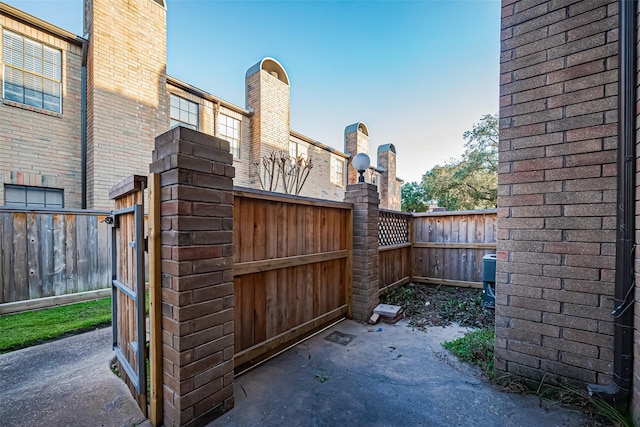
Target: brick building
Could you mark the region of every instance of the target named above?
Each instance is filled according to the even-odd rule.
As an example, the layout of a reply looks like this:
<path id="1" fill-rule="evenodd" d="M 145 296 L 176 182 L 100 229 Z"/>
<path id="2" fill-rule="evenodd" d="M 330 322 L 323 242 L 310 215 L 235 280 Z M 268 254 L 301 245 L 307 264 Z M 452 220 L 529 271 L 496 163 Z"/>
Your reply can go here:
<path id="1" fill-rule="evenodd" d="M 0 205 L 109 209 L 108 188 L 131 174 L 147 174 L 155 136 L 178 124 L 229 140 L 233 154 L 237 185 L 260 189 L 260 182 L 255 163 L 275 150 L 312 160 L 313 168 L 300 195 L 343 201 L 352 151 L 347 140 L 350 132 L 345 132 L 345 153 L 290 129 L 289 75 L 275 59 L 264 58 L 246 71 L 246 107 L 233 104 L 166 74 L 166 8 L 164 0 L 85 0 L 84 5 L 84 36 L 78 36 L 0 2 L 0 77 L 3 87 L 0 109 Z M 377 155 L 378 167 L 372 166 L 367 174 L 368 180 L 378 184 L 383 207 L 399 210 L 401 181 L 395 175 L 395 146 L 387 144 Z M 366 137 L 367 145 L 357 145 L 360 151 L 368 152 L 368 132 L 361 122 L 356 136 Z"/>
<path id="2" fill-rule="evenodd" d="M 635 419 L 640 415 L 640 367 L 637 329 L 640 325 L 637 315 L 634 280 L 640 270 L 635 242 L 639 235 L 634 208 L 640 197 L 635 187 L 637 91 L 636 72 L 636 1 L 540 0 L 503 0 L 501 26 L 500 120 L 496 327 L 496 369 L 528 378 L 537 386 L 542 380 L 587 384 L 590 391 L 620 402 L 630 396 Z"/>

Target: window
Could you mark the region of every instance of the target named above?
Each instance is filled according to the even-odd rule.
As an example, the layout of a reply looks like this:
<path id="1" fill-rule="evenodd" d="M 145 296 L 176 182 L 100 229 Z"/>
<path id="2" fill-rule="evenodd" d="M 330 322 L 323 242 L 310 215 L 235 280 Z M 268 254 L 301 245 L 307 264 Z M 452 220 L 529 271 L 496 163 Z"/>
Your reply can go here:
<path id="1" fill-rule="evenodd" d="M 240 158 L 240 120 L 231 117 L 223 114 L 219 114 L 218 119 L 218 133 L 220 138 L 228 140 L 230 144 L 230 150 L 236 160 Z"/>
<path id="2" fill-rule="evenodd" d="M 301 157 L 306 160 L 308 159 L 308 150 L 309 146 L 307 144 L 291 140 L 290 139 L 289 148 L 289 155 L 293 158 Z"/>
<path id="3" fill-rule="evenodd" d="M 198 130 L 198 104 L 172 94 L 170 96 L 170 127 L 173 128 L 177 126 L 183 126 L 194 130 Z"/>
<path id="4" fill-rule="evenodd" d="M 337 185 L 342 186 L 344 185 L 344 160 L 333 156 L 331 158 L 331 173 L 330 177 L 332 182 Z"/>
<path id="5" fill-rule="evenodd" d="M 37 208 L 41 207 L 52 208 L 64 208 L 64 191 L 61 189 L 15 185 L 5 185 L 5 206 L 33 207 Z"/>
<path id="6" fill-rule="evenodd" d="M 60 50 L 54 49 L 22 36 L 5 30 L 3 34 L 3 45 L 2 56 L 4 64 L 3 72 L 4 78 L 2 95 L 4 99 L 54 112 L 61 113 L 61 95 L 62 55 Z"/>

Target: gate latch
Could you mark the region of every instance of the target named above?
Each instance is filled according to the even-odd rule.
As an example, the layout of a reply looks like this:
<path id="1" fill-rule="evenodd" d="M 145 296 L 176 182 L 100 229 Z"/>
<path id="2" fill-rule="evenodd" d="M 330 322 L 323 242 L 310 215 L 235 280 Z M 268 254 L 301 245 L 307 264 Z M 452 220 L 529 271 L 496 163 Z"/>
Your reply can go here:
<path id="1" fill-rule="evenodd" d="M 143 251 L 148 252 L 148 237 L 145 237 L 142 241 L 142 250 L 145 250 Z M 128 242 L 128 246 L 132 248 L 136 248 L 137 247 L 136 242 L 135 240 L 133 241 Z"/>
<path id="2" fill-rule="evenodd" d="M 111 211 L 109 215 L 105 216 L 105 218 L 100 222 L 103 222 L 109 225 L 111 225 L 115 228 L 118 228 L 119 226 L 118 216 L 113 212 L 115 211 Z"/>

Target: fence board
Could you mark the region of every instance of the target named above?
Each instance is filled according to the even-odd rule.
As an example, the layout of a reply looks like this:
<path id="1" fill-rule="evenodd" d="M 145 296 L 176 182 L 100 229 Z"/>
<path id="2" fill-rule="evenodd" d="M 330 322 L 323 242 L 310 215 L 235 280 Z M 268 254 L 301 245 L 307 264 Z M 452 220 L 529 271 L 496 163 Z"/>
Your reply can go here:
<path id="1" fill-rule="evenodd" d="M 110 229 L 104 221 L 107 215 L 101 215 L 96 217 L 97 239 L 97 266 L 98 276 L 94 278 L 93 287 L 98 288 L 104 279 L 110 277 L 111 255 L 111 250 L 109 233 Z"/>
<path id="2" fill-rule="evenodd" d="M 15 255 L 14 257 L 13 238 L 13 218 L 11 214 L 7 213 L 1 213 L 0 217 L 2 217 L 2 239 L 0 240 L 1 248 L 1 252 L 0 267 L 1 271 L 0 278 L 2 286 L 2 291 L 0 294 L 0 302 L 16 301 L 16 290 L 15 281 L 11 280 L 13 271 L 15 270 L 14 265 Z"/>
<path id="3" fill-rule="evenodd" d="M 78 291 L 84 291 L 88 290 L 89 276 L 89 269 L 88 248 L 89 244 L 88 239 L 88 231 L 87 216 L 80 216 L 76 218 L 77 231 L 75 236 L 77 236 L 76 245 L 77 250 L 76 254 L 78 274 Z"/>
<path id="4" fill-rule="evenodd" d="M 27 256 L 29 268 L 29 298 L 33 299 L 42 297 L 42 283 L 40 279 L 40 268 L 42 261 L 39 256 L 39 248 L 40 244 L 39 233 L 39 223 L 37 215 L 33 213 L 27 213 L 27 222 L 26 222 L 28 246 L 27 252 Z"/>
<path id="5" fill-rule="evenodd" d="M 78 291 L 77 255 L 77 225 L 76 216 L 72 215 L 69 215 L 66 220 L 66 266 L 67 288 L 67 293 L 74 293 Z M 109 278 L 110 274 L 106 273 L 103 277 Z M 109 266 L 105 266 L 108 273 L 109 269 Z"/>
<path id="6" fill-rule="evenodd" d="M 277 326 L 272 329 L 278 333 L 278 334 L 284 332 L 287 328 L 287 321 L 288 312 L 287 308 L 288 292 L 288 288 L 286 279 L 287 275 L 287 271 L 283 269 L 277 271 L 277 285 L 278 293 L 277 304 L 276 312 L 279 317 L 277 320 Z"/>
<path id="7" fill-rule="evenodd" d="M 39 249 L 41 253 L 40 257 L 42 261 L 41 264 L 41 284 L 42 292 L 41 296 L 54 294 L 53 279 L 54 264 L 53 241 L 53 219 L 51 215 L 39 216 L 40 222 L 40 245 Z"/>
<path id="8" fill-rule="evenodd" d="M 266 305 L 266 292 L 264 274 L 256 274 L 254 284 L 254 317 L 253 321 L 254 325 L 253 342 L 261 342 L 266 340 L 266 320 L 267 316 Z"/>
<path id="9" fill-rule="evenodd" d="M 280 320 L 281 312 L 279 309 L 283 306 L 279 303 L 278 280 L 278 271 L 269 271 L 264 274 L 265 286 L 265 310 L 268 317 L 265 322 L 265 332 L 266 336 L 275 336 L 279 331 L 281 324 Z"/>
<path id="10" fill-rule="evenodd" d="M 235 224 L 241 222 L 242 203 L 240 199 L 234 206 L 233 215 L 233 223 Z M 242 231 L 243 230 L 239 229 L 234 231 L 233 236 L 233 241 L 234 247 L 240 246 L 242 239 Z M 233 260 L 234 264 L 241 262 L 241 255 L 239 251 L 234 251 L 234 258 Z"/>
<path id="11" fill-rule="evenodd" d="M 468 268 L 469 264 L 468 261 L 469 257 L 467 251 L 461 250 L 463 251 L 457 251 L 459 255 L 458 260 L 457 259 L 458 265 L 457 278 L 470 277 L 468 273 Z M 471 220 L 470 216 L 463 216 L 459 223 L 459 236 L 458 243 L 465 242 L 467 241 L 468 231 L 468 227 Z"/>
<path id="12" fill-rule="evenodd" d="M 88 286 L 93 287 L 95 282 L 99 280 L 98 257 L 98 242 L 97 221 L 97 217 L 93 216 L 89 216 L 87 219 L 88 249 L 89 269 L 88 276 Z"/>
<path id="13" fill-rule="evenodd" d="M 67 293 L 66 268 L 66 241 L 65 237 L 66 233 L 66 220 L 63 215 L 55 214 L 53 216 L 53 286 L 55 295 L 63 295 Z"/>
<path id="14" fill-rule="evenodd" d="M 14 285 L 16 289 L 16 300 L 28 300 L 30 295 L 29 278 L 28 245 L 26 219 L 26 213 L 17 213 L 13 215 L 13 225 L 14 239 L 13 256 L 15 273 L 14 280 Z"/>
<path id="15" fill-rule="evenodd" d="M 263 209 L 259 207 L 253 211 L 254 215 L 253 222 L 254 220 L 253 233 L 253 260 L 260 259 L 266 259 L 266 244 L 267 234 L 266 227 L 267 227 L 265 214 L 268 209 Z"/>

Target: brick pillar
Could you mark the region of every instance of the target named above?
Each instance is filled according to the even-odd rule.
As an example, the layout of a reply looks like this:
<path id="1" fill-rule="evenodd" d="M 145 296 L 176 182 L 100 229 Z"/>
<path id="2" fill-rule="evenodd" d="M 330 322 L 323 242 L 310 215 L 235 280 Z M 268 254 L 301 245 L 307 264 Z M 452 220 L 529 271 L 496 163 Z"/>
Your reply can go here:
<path id="1" fill-rule="evenodd" d="M 373 309 L 379 302 L 378 250 L 379 202 L 379 198 L 376 186 L 368 183 L 359 183 L 346 186 L 345 202 L 354 204 L 353 217 L 353 256 L 352 303 L 353 319 L 361 321 L 367 321 L 371 315 Z"/>
<path id="2" fill-rule="evenodd" d="M 168 426 L 200 424 L 233 407 L 234 345 L 233 246 L 233 196 L 232 191 L 234 171 L 227 141 L 185 128 L 177 127 L 157 137 L 150 172 L 161 173 L 162 275 L 162 311 L 164 424 Z"/>

